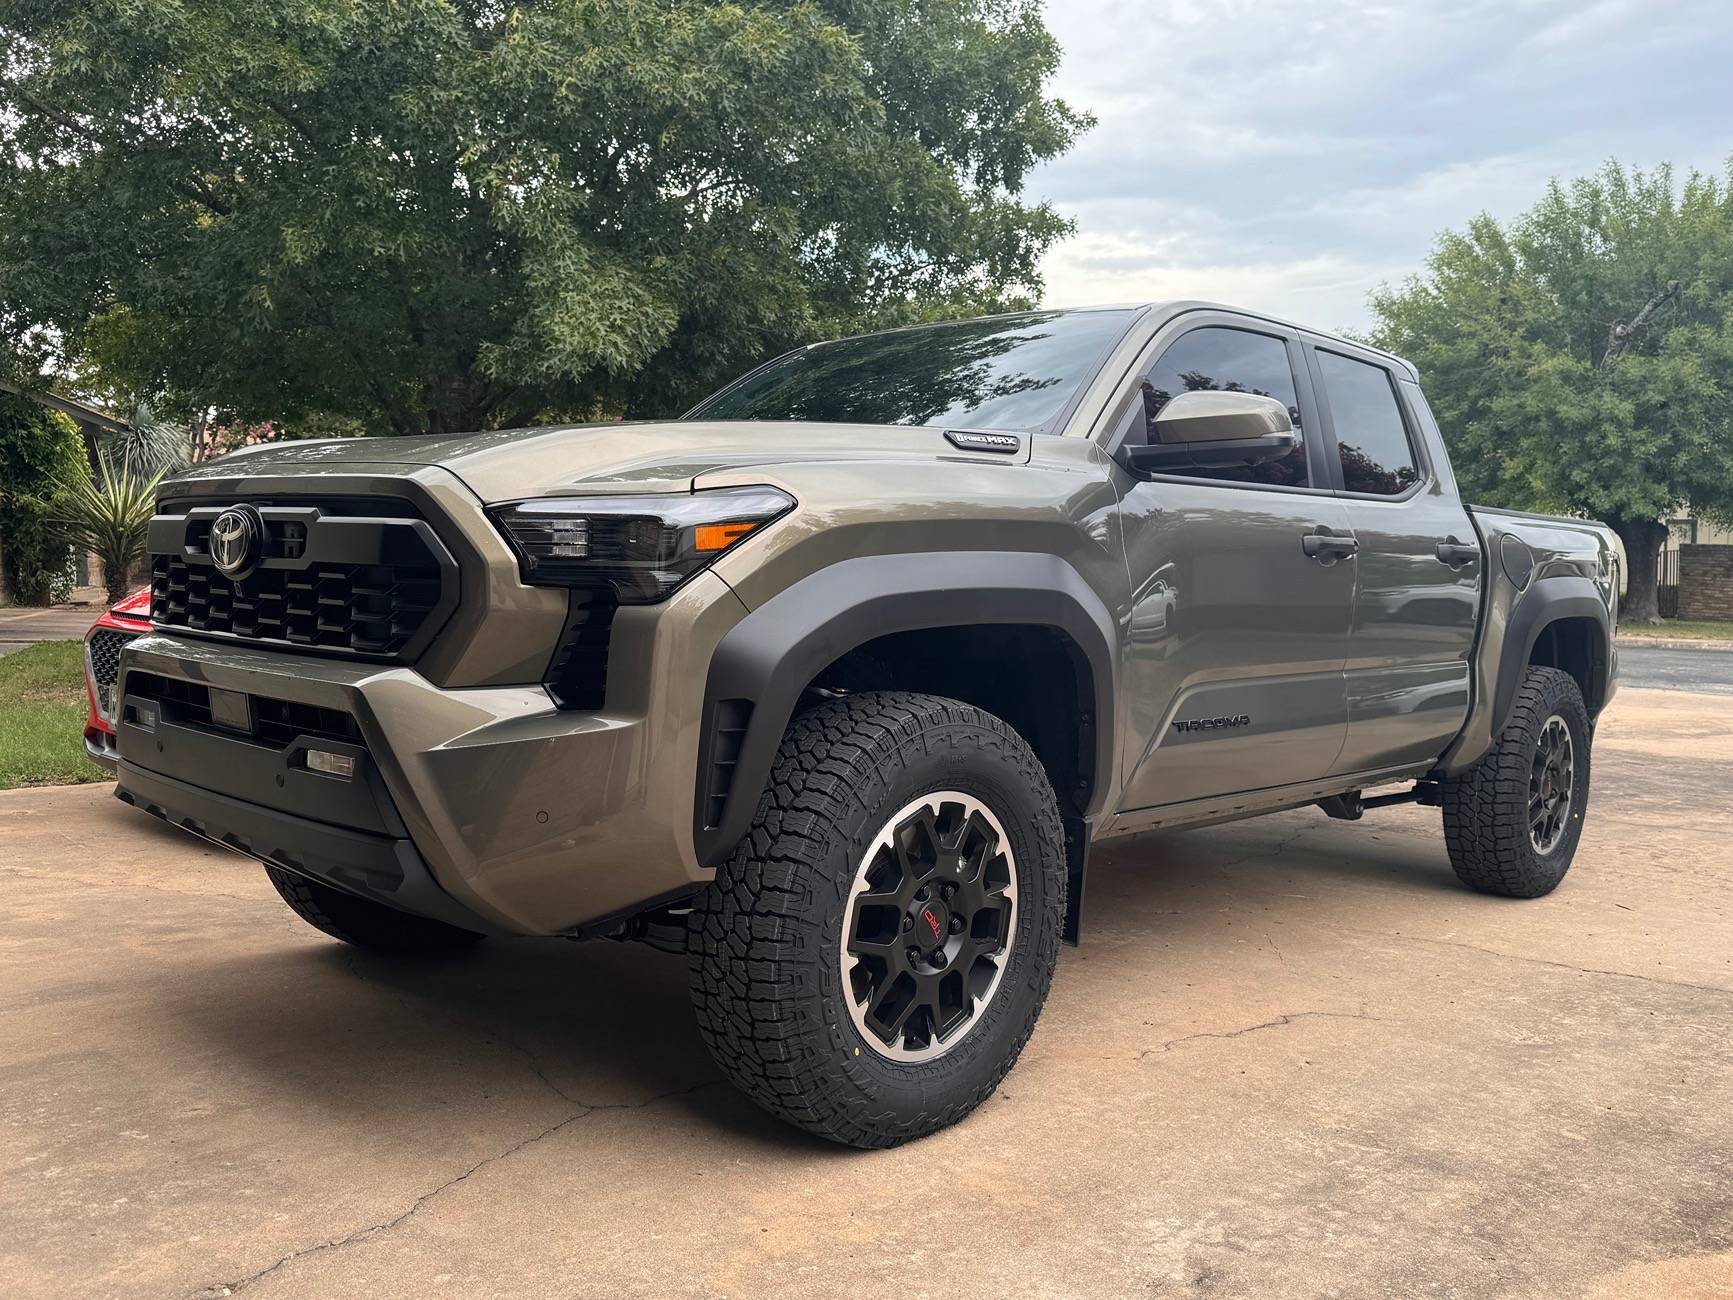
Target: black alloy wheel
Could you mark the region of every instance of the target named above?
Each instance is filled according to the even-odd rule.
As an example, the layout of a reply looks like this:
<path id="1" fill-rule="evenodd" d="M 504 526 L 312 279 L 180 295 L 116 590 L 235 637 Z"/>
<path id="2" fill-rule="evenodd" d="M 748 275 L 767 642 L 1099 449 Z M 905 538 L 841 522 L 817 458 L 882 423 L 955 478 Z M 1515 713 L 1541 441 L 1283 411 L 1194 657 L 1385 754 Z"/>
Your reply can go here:
<path id="1" fill-rule="evenodd" d="M 1529 820 L 1531 844 L 1537 854 L 1546 855 L 1555 849 L 1569 824 L 1575 780 L 1574 748 L 1569 728 L 1563 717 L 1555 713 L 1548 717 L 1537 740 L 1529 781 Z"/>
<path id="2" fill-rule="evenodd" d="M 914 799 L 892 816 L 874 839 L 858 867 L 847 903 L 840 950 L 850 1017 L 872 1050 L 895 1061 L 927 1061 L 947 1051 L 987 1008 L 1003 977 L 1013 936 L 1017 894 L 1016 865 L 1008 837 L 994 814 L 980 800 L 958 791 L 940 791 Z"/>

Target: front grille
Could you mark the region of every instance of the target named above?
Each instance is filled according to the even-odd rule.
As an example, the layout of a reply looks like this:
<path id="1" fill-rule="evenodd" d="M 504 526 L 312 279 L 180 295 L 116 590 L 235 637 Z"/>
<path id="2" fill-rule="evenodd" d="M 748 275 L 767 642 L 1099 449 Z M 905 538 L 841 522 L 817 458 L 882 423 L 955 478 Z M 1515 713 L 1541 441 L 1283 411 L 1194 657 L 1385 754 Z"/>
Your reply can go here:
<path id="1" fill-rule="evenodd" d="M 183 515 L 159 515 L 152 520 L 150 537 L 153 556 L 151 614 L 154 624 L 209 635 L 373 658 L 410 658 L 423 646 L 457 602 L 457 567 L 428 524 L 407 515 L 406 503 L 345 502 L 254 503 L 264 530 L 254 567 L 231 578 L 215 565 L 210 552 L 211 528 L 226 506 L 193 507 Z"/>
<path id="2" fill-rule="evenodd" d="M 120 655 L 123 648 L 136 634 L 101 627 L 88 638 L 87 649 L 90 670 L 99 716 L 106 722 L 112 722 L 115 714 L 115 689 L 118 677 Z"/>

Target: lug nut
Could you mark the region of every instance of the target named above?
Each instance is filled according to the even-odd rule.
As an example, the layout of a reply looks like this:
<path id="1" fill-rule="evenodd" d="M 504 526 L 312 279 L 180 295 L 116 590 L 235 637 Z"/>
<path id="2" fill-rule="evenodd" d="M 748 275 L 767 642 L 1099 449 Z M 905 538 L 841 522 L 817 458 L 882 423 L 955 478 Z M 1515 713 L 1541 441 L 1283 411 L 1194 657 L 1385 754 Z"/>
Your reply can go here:
<path id="1" fill-rule="evenodd" d="M 942 950 L 935 953 L 931 959 L 934 965 L 943 968 L 947 963 L 947 956 Z"/>
<path id="2" fill-rule="evenodd" d="M 907 949 L 907 959 L 910 965 L 919 965 L 921 954 L 919 949 L 915 947 L 911 947 Z"/>
<path id="3" fill-rule="evenodd" d="M 905 914 L 902 921 L 902 930 L 906 933 L 912 930 L 913 926 L 913 918 Z"/>
<path id="4" fill-rule="evenodd" d="M 930 898 L 931 892 L 928 887 L 922 886 L 917 891 L 915 896 L 917 901 L 925 902 Z"/>
<path id="5" fill-rule="evenodd" d="M 960 916 L 954 915 L 951 917 L 949 929 L 952 934 L 960 933 L 963 929 L 963 921 Z"/>
<path id="6" fill-rule="evenodd" d="M 957 890 L 956 884 L 946 883 L 941 888 L 941 896 L 944 900 L 948 901 L 953 898 Z"/>

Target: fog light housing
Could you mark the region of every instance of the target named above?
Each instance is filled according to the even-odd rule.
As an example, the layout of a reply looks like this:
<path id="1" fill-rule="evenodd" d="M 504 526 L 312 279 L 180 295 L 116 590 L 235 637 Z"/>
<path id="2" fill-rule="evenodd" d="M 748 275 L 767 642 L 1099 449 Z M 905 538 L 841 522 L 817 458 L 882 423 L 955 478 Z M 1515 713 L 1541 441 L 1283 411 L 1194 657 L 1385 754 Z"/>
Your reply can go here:
<path id="1" fill-rule="evenodd" d="M 351 755 L 315 749 L 308 749 L 305 755 L 305 763 L 307 768 L 312 771 L 346 780 L 353 778 L 355 767 L 355 758 Z"/>

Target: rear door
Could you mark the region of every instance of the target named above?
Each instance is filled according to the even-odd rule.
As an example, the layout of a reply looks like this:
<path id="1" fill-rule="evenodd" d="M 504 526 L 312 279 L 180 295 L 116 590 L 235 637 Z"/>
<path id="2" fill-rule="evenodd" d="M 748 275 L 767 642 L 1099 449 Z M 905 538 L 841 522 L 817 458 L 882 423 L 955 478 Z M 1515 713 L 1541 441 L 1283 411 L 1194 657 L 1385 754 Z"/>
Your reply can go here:
<path id="1" fill-rule="evenodd" d="M 1227 313 L 1188 313 L 1158 333 L 1113 416 L 1106 449 L 1147 437 L 1149 424 L 1173 394 L 1193 389 L 1235 389 L 1272 395 L 1287 404 L 1304 443 L 1296 455 L 1256 467 L 1146 476 L 1115 468 L 1133 603 L 1123 681 L 1126 784 L 1122 812 L 1320 779 L 1329 773 L 1343 744 L 1348 714 L 1342 676 L 1348 641 L 1355 569 L 1343 504 L 1333 494 L 1298 335 L 1284 327 Z"/>
<path id="2" fill-rule="evenodd" d="M 1337 774 L 1361 773 L 1427 762 L 1439 756 L 1466 720 L 1470 697 L 1470 661 L 1474 645 L 1482 566 L 1478 535 L 1461 502 L 1421 392 L 1407 372 L 1379 354 L 1332 340 L 1307 338 L 1305 350 L 1321 415 L 1331 477 L 1357 543 L 1357 580 L 1345 668 L 1348 721 L 1346 741 L 1334 768 Z"/>

